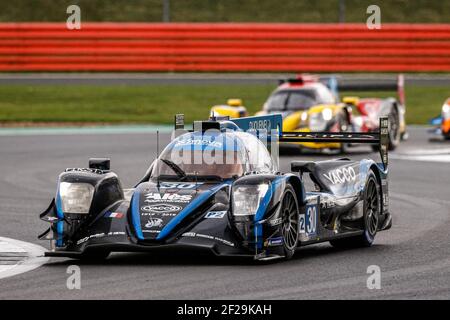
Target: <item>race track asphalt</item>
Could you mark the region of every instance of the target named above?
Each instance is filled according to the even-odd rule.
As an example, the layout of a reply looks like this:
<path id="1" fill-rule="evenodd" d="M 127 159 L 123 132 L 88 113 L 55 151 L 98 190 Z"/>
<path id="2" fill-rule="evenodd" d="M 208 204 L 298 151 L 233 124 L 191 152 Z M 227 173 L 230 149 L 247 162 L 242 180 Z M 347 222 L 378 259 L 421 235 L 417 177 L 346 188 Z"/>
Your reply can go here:
<path id="1" fill-rule="evenodd" d="M 89 264 L 69 259 L 52 259 L 44 266 L 23 274 L 0 280 L 0 299 L 261 299 L 415 299 L 450 299 L 450 190 L 450 163 L 402 160 L 397 156 L 419 149 L 445 150 L 450 148 L 450 143 L 429 142 L 424 128 L 411 128 L 411 139 L 403 143 L 392 156 L 390 166 L 390 204 L 394 222 L 392 229 L 378 234 L 374 247 L 362 249 L 336 250 L 327 243 L 301 248 L 291 261 L 260 264 L 244 261 L 191 255 L 183 256 L 155 256 L 147 254 L 114 254 L 102 264 Z M 37 240 L 37 235 L 48 226 L 38 219 L 38 214 L 46 208 L 54 194 L 57 175 L 67 167 L 84 167 L 91 156 L 106 156 L 112 159 L 112 168 L 121 178 L 125 186 L 130 186 L 142 176 L 156 153 L 156 135 L 147 133 L 121 134 L 48 135 L 26 136 L 0 136 L 0 236 L 46 245 Z M 281 162 L 283 170 L 289 170 L 289 162 L 295 159 L 313 159 L 330 157 L 310 154 L 300 155 L 295 148 L 283 148 Z M 81 269 L 81 290 L 67 290 L 67 266 L 78 264 Z M 369 265 L 378 265 L 381 270 L 381 289 L 369 290 L 366 285 Z M 378 157 L 366 147 L 358 147 L 349 154 L 353 158 Z M 169 140 L 165 134 L 161 139 L 161 145 Z"/>

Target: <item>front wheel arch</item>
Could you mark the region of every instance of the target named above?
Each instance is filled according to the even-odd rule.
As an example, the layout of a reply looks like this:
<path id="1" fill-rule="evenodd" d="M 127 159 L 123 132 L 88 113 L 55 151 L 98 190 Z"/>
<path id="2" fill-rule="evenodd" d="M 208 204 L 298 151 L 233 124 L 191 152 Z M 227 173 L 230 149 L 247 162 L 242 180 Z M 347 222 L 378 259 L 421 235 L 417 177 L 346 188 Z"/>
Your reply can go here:
<path id="1" fill-rule="evenodd" d="M 294 189 L 297 197 L 298 204 L 299 206 L 303 206 L 305 203 L 305 192 L 304 188 L 303 183 L 298 176 L 292 176 L 287 179 L 287 183 L 291 185 Z"/>

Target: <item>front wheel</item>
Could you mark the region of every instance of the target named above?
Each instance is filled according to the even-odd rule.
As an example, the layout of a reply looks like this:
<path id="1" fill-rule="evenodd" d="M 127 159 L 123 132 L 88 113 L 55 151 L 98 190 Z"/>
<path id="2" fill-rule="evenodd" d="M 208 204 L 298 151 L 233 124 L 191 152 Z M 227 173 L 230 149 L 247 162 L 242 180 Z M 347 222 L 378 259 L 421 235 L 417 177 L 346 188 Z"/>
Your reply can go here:
<path id="1" fill-rule="evenodd" d="M 286 260 L 290 259 L 294 254 L 298 244 L 298 225 L 299 221 L 298 214 L 298 205 L 297 198 L 294 191 L 293 187 L 291 185 L 287 185 L 282 199 L 281 206 L 281 214 L 283 221 L 282 227 L 283 243 L 284 252 Z"/>
<path id="2" fill-rule="evenodd" d="M 330 242 L 332 246 L 340 248 L 357 247 L 367 247 L 371 246 L 378 230 L 381 211 L 381 191 L 375 175 L 371 170 L 366 184 L 364 195 L 363 211 L 363 229 L 364 233 L 361 235 L 347 238 L 332 240 Z"/>

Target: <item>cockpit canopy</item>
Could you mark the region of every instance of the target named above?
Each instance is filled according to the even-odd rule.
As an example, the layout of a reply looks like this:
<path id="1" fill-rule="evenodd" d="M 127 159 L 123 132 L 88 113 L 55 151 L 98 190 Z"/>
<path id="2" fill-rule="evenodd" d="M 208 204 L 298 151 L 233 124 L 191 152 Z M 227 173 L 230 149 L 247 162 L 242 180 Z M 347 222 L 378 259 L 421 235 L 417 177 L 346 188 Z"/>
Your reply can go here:
<path id="1" fill-rule="evenodd" d="M 321 83 L 314 83 L 300 86 L 286 87 L 287 88 L 282 87 L 274 91 L 268 99 L 264 106 L 264 110 L 271 113 L 276 112 L 296 111 L 307 110 L 315 105 L 326 104 L 335 104 L 336 100 L 331 91 L 326 86 Z"/>
<path id="2" fill-rule="evenodd" d="M 205 179 L 228 179 L 240 177 L 249 172 L 271 173 L 278 170 L 277 169 L 267 148 L 255 135 L 249 133 L 237 131 L 228 131 L 222 132 L 218 130 L 209 130 L 205 132 L 194 132 L 183 134 L 172 141 L 163 151 L 157 160 L 152 172 L 151 178 L 170 179 L 174 179 L 186 181 L 191 181 Z"/>

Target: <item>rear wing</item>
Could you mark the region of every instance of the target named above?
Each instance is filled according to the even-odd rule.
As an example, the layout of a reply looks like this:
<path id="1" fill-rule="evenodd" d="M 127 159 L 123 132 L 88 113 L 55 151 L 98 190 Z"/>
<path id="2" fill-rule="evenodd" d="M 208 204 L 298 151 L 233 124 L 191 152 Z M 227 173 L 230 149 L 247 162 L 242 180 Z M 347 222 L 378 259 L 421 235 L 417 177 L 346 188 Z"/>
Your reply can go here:
<path id="1" fill-rule="evenodd" d="M 367 133 L 359 132 L 336 132 L 338 133 L 330 132 L 281 132 L 279 140 L 281 142 L 305 142 L 326 143 L 330 142 L 364 144 L 378 144 L 380 156 L 385 170 L 388 168 L 388 155 L 389 133 L 388 129 L 389 123 L 388 117 L 383 117 L 379 119 L 379 131 Z"/>
<path id="2" fill-rule="evenodd" d="M 280 142 L 314 142 L 318 143 L 325 142 L 348 143 L 361 144 L 378 144 L 381 160 L 386 171 L 388 166 L 389 122 L 388 117 L 380 117 L 379 132 L 362 133 L 364 132 L 282 132 L 282 116 L 279 114 L 270 114 L 272 115 L 257 116 L 231 119 L 226 118 L 223 121 L 218 119 L 198 122 L 204 129 L 213 128 L 255 132 L 259 136 L 263 136 L 269 138 L 272 142 L 272 137 L 276 138 Z M 176 115 L 174 121 L 176 131 L 184 128 L 184 115 Z M 195 121 L 194 123 L 194 129 L 196 128 Z M 228 125 L 232 122 L 233 126 Z"/>
<path id="3" fill-rule="evenodd" d="M 308 83 L 315 83 L 319 82 L 327 86 L 332 93 L 336 100 L 339 100 L 338 85 L 338 76 L 334 75 L 324 76 L 315 75 L 311 74 L 299 74 L 294 78 L 289 78 L 279 79 L 279 85 L 286 83 L 294 84 L 298 84 L 302 85 Z"/>
<path id="4" fill-rule="evenodd" d="M 243 131 L 255 130 L 258 132 L 263 131 L 270 136 L 275 132 L 280 143 L 281 142 L 333 142 L 361 144 L 374 144 L 378 145 L 380 155 L 385 171 L 388 166 L 389 122 L 388 117 L 383 117 L 379 119 L 379 128 L 378 132 L 363 133 L 361 132 L 336 132 L 332 133 L 328 132 L 286 132 L 282 131 L 282 117 L 278 114 L 271 114 L 273 115 L 258 116 L 234 119 L 229 120 L 236 124 Z"/>
<path id="5" fill-rule="evenodd" d="M 403 74 L 399 74 L 396 81 L 379 81 L 375 80 L 370 82 L 364 83 L 359 82 L 351 83 L 339 83 L 337 87 L 338 91 L 397 91 L 399 101 L 403 106 L 405 103 L 405 91 L 404 87 L 405 83 Z"/>
<path id="6" fill-rule="evenodd" d="M 327 86 L 337 100 L 339 99 L 339 91 L 397 91 L 398 99 L 401 104 L 405 106 L 405 91 L 404 89 L 405 83 L 403 74 L 399 74 L 396 81 L 375 80 L 367 82 L 349 82 L 349 79 L 344 83 L 338 79 L 342 78 L 337 75 L 321 75 L 321 76 L 309 74 L 299 74 L 294 78 L 280 79 L 279 84 L 287 83 L 296 84 L 301 84 L 319 82 Z"/>

